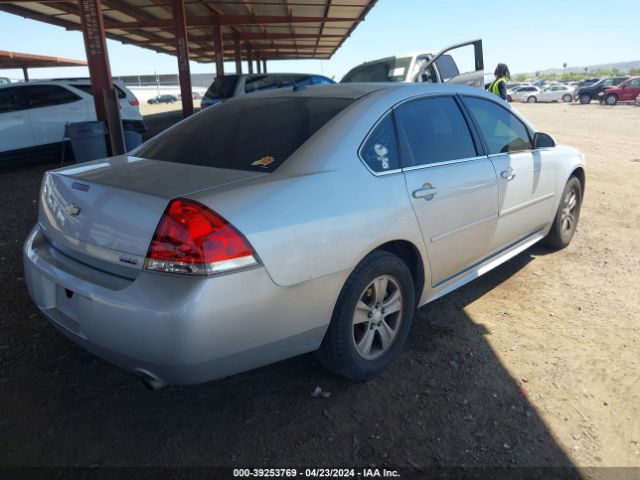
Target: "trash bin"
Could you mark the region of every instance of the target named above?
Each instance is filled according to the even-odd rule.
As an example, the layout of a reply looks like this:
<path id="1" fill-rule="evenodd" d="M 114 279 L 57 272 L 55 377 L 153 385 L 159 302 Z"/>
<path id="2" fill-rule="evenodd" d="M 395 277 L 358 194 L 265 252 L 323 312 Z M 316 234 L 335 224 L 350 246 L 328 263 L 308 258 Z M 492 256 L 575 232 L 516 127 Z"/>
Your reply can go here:
<path id="1" fill-rule="evenodd" d="M 65 138 L 69 138 L 70 140 L 76 163 L 84 162 L 107 157 L 108 155 L 105 137 L 108 132 L 107 128 L 104 122 L 98 121 L 88 121 L 86 122 L 68 123 L 65 127 Z"/>
<path id="2" fill-rule="evenodd" d="M 143 135 L 146 131 L 146 127 L 143 122 L 131 121 L 123 121 L 123 128 L 125 144 L 125 148 L 127 152 L 129 152 L 141 144 L 143 139 Z"/>

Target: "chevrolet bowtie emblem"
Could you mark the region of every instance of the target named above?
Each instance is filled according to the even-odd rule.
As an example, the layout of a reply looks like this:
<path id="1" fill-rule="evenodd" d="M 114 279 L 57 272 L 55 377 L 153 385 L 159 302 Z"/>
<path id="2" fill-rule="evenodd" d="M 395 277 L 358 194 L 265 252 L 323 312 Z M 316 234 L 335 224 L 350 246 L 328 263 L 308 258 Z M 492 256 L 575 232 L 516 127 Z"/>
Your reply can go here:
<path id="1" fill-rule="evenodd" d="M 72 216 L 76 216 L 80 213 L 81 209 L 80 207 L 74 204 L 71 204 L 65 207 L 65 211 L 68 215 Z"/>

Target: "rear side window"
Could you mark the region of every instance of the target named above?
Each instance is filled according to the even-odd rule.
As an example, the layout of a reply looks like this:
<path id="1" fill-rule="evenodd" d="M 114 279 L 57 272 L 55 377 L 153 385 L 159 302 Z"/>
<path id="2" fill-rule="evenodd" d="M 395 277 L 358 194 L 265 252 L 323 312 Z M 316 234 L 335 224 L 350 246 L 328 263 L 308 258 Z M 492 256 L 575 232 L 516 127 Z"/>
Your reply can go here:
<path id="1" fill-rule="evenodd" d="M 412 101 L 401 105 L 396 110 L 396 116 L 401 139 L 403 139 L 402 146 L 406 145 L 407 152 L 403 149 L 404 166 L 416 166 L 474 157 L 477 155 L 471 134 L 463 115 L 455 100 L 451 97 L 440 97 Z"/>
<path id="2" fill-rule="evenodd" d="M 360 150 L 360 156 L 373 172 L 381 172 L 399 169 L 400 165 L 396 133 L 393 119 L 391 114 L 387 114 L 377 125 L 372 131 L 363 145 Z"/>
<path id="3" fill-rule="evenodd" d="M 27 100 L 30 108 L 35 108 L 59 105 L 70 103 L 81 100 L 81 97 L 67 89 L 57 85 L 34 85 L 32 86 L 25 87 Z"/>
<path id="4" fill-rule="evenodd" d="M 465 103 L 468 107 L 471 114 L 477 123 L 488 146 L 490 154 L 508 153 L 532 149 L 529 132 L 525 125 L 516 117 L 510 112 L 491 101 L 475 97 L 465 97 Z"/>
<path id="5" fill-rule="evenodd" d="M 25 102 L 24 102 L 19 88 L 4 88 L 0 90 L 0 113 L 5 113 L 12 112 L 25 109 L 26 107 Z"/>
<path id="6" fill-rule="evenodd" d="M 224 98 L 222 99 L 230 98 L 234 95 L 236 87 L 238 80 L 239 76 L 226 76 L 222 77 L 217 77 L 207 91 L 204 96 L 206 98 Z"/>
<path id="7" fill-rule="evenodd" d="M 71 84 L 71 86 L 92 96 L 92 92 L 91 85 L 81 84 Z M 121 88 L 116 85 L 114 85 L 115 88 L 119 99 L 123 99 L 126 98 L 126 94 Z"/>
<path id="8" fill-rule="evenodd" d="M 222 103 L 215 108 L 202 111 L 177 125 L 165 133 L 153 138 L 136 151 L 136 156 L 165 161 L 237 170 L 273 172 L 294 152 L 319 129 L 346 107 L 353 103 L 353 99 L 292 97 L 264 98 L 249 96 Z"/>

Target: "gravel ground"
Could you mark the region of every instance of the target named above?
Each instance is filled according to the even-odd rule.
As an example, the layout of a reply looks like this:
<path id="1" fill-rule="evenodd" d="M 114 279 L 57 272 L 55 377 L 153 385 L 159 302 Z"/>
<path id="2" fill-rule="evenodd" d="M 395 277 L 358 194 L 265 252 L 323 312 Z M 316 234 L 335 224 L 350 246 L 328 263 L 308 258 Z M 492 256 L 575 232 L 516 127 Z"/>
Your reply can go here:
<path id="1" fill-rule="evenodd" d="M 204 385 L 149 391 L 134 377 L 84 352 L 52 328 L 29 300 L 22 273 L 20 246 L 36 219 L 40 176 L 56 163 L 13 165 L 0 170 L 0 185 L 5 203 L 1 215 L 0 239 L 3 285 L 0 311 L 0 465 L 207 466 L 299 466 L 310 465 L 407 467 L 416 471 L 425 466 L 640 466 L 640 423 L 639 256 L 640 108 L 625 106 L 538 104 L 516 106 L 539 127 L 560 141 L 581 149 L 588 157 L 587 186 L 580 227 L 570 247 L 554 254 L 537 246 L 455 292 L 421 309 L 404 354 L 379 378 L 363 384 L 351 383 L 326 372 L 308 355 Z M 332 396 L 312 399 L 310 393 L 318 385 Z M 591 477 L 606 475 L 601 470 L 584 470 L 583 475 Z"/>

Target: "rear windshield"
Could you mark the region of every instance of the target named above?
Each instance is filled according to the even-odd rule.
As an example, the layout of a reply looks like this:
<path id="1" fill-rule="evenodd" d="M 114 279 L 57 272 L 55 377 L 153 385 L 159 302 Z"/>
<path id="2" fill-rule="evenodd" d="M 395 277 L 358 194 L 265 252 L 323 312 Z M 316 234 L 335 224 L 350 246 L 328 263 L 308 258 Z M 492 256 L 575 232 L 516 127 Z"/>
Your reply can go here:
<path id="1" fill-rule="evenodd" d="M 208 98 L 220 98 L 224 99 L 231 98 L 234 93 L 239 76 L 225 76 L 216 78 L 212 85 L 211 85 L 203 97 Z"/>
<path id="2" fill-rule="evenodd" d="M 411 61 L 411 57 L 406 57 L 402 58 L 393 58 L 363 65 L 356 67 L 348 72 L 340 83 L 369 82 L 403 82 L 406 78 Z"/>
<path id="3" fill-rule="evenodd" d="M 165 133 L 145 143 L 134 155 L 141 157 L 165 161 L 237 170 L 273 172 L 312 135 L 337 114 L 352 103 L 354 99 L 294 97 L 261 98 L 249 97 L 225 102 L 211 109 L 205 110 L 184 121 Z"/>

